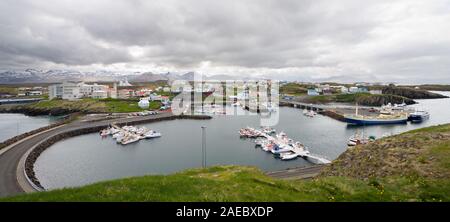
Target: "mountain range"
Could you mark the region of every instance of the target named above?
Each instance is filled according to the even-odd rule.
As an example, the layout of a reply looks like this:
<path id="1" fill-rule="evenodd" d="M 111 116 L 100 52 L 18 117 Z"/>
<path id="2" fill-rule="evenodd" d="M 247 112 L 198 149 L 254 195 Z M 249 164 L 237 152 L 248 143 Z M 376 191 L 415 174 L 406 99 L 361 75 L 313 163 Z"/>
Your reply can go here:
<path id="1" fill-rule="evenodd" d="M 27 69 L 22 71 L 13 70 L 15 71 L 8 70 L 4 71 L 0 71 L 0 84 L 34 83 L 53 83 L 65 81 L 74 81 L 97 82 L 109 82 L 125 80 L 132 82 L 150 82 L 162 80 L 170 81 L 175 80 L 186 80 L 190 81 L 194 80 L 195 72 L 190 72 L 182 74 L 174 73 L 171 72 L 158 74 L 150 72 L 130 72 L 100 71 L 86 72 L 70 70 L 49 70 Z M 204 75 L 202 78 L 212 80 L 247 80 L 250 78 L 245 78 L 227 75 L 211 75 L 213 76 Z"/>

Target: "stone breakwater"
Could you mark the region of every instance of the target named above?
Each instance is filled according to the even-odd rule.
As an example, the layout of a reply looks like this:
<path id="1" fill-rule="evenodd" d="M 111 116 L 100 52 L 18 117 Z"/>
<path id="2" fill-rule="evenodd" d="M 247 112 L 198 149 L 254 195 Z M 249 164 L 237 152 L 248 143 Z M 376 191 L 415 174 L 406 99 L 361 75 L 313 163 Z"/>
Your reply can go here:
<path id="1" fill-rule="evenodd" d="M 72 115 L 64 117 L 64 118 L 57 122 L 28 132 L 21 134 L 6 140 L 0 143 L 0 150 L 21 140 L 28 137 L 40 132 L 48 130 L 65 124 L 70 122 L 75 119 L 76 116 L 79 116 L 76 114 L 72 114 Z"/>
<path id="2" fill-rule="evenodd" d="M 35 185 L 40 188 L 45 189 L 40 183 L 35 174 L 34 169 L 34 164 L 41 153 L 43 152 L 52 145 L 61 140 L 68 138 L 86 134 L 98 132 L 108 126 L 109 124 L 104 125 L 89 127 L 67 131 L 53 136 L 42 142 L 37 145 L 30 153 L 26 158 L 25 165 L 25 171 L 26 175 L 31 181 Z M 153 119 L 139 120 L 135 121 L 131 120 L 127 122 L 115 123 L 117 125 L 122 126 L 126 124 L 141 124 L 155 122 L 170 120 L 181 119 L 207 120 L 212 118 L 211 116 L 197 115 L 199 116 L 182 115 L 177 116 L 173 116 L 163 117 Z"/>
<path id="3" fill-rule="evenodd" d="M 40 109 L 31 107 L 26 105 L 17 105 L 15 106 L 8 106 L 0 107 L 0 113 L 19 113 L 24 114 L 29 116 L 50 115 L 56 116 L 63 115 L 67 115 L 81 112 L 81 110 L 74 109 L 56 108 L 44 108 Z M 105 112 L 91 112 L 94 113 L 107 113 Z M 86 114 L 90 112 L 85 112 Z"/>

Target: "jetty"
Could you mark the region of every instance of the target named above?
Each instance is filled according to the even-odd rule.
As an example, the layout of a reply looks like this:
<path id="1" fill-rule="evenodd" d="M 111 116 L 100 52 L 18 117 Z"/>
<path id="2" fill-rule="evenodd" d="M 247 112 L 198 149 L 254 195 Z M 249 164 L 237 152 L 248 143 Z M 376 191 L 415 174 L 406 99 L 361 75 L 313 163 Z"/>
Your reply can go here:
<path id="1" fill-rule="evenodd" d="M 267 141 L 261 143 L 262 148 L 264 151 L 271 152 L 275 155 L 279 155 L 282 160 L 289 160 L 301 157 L 310 162 L 316 164 L 328 164 L 332 162 L 327 159 L 316 154 L 310 153 L 304 145 L 299 142 L 294 142 L 292 139 L 288 138 L 286 134 L 282 133 L 278 134 L 274 137 L 267 133 L 261 130 L 258 130 L 248 127 L 240 130 L 241 137 L 254 138 L 263 138 Z"/>

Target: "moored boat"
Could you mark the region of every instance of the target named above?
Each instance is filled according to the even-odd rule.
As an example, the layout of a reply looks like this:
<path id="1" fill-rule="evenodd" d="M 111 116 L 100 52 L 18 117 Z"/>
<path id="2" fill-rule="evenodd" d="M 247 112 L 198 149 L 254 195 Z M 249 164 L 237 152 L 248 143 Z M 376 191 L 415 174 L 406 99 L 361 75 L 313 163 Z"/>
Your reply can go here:
<path id="1" fill-rule="evenodd" d="M 299 155 L 295 153 L 291 152 L 292 153 L 284 153 L 280 154 L 280 159 L 283 160 L 292 160 L 298 158 Z"/>
<path id="2" fill-rule="evenodd" d="M 419 123 L 424 121 L 428 119 L 429 119 L 430 115 L 427 111 L 416 111 L 414 112 L 409 114 L 408 119 L 410 121 L 414 123 Z"/>

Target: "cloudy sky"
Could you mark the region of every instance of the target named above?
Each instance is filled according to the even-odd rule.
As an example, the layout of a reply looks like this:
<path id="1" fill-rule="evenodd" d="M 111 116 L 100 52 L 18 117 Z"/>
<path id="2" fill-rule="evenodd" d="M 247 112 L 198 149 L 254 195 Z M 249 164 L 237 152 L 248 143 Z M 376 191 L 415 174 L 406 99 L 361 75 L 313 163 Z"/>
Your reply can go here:
<path id="1" fill-rule="evenodd" d="M 170 72 L 195 71 L 208 74 L 259 75 L 291 80 L 344 81 L 377 81 L 450 83 L 450 0 L 342 0 L 338 1 L 304 0 L 232 0 L 222 1 L 200 0 L 127 1 L 117 0 L 38 0 L 1 0 L 0 5 L 0 69 L 21 69 L 28 68 L 53 69 L 102 70 Z"/>

